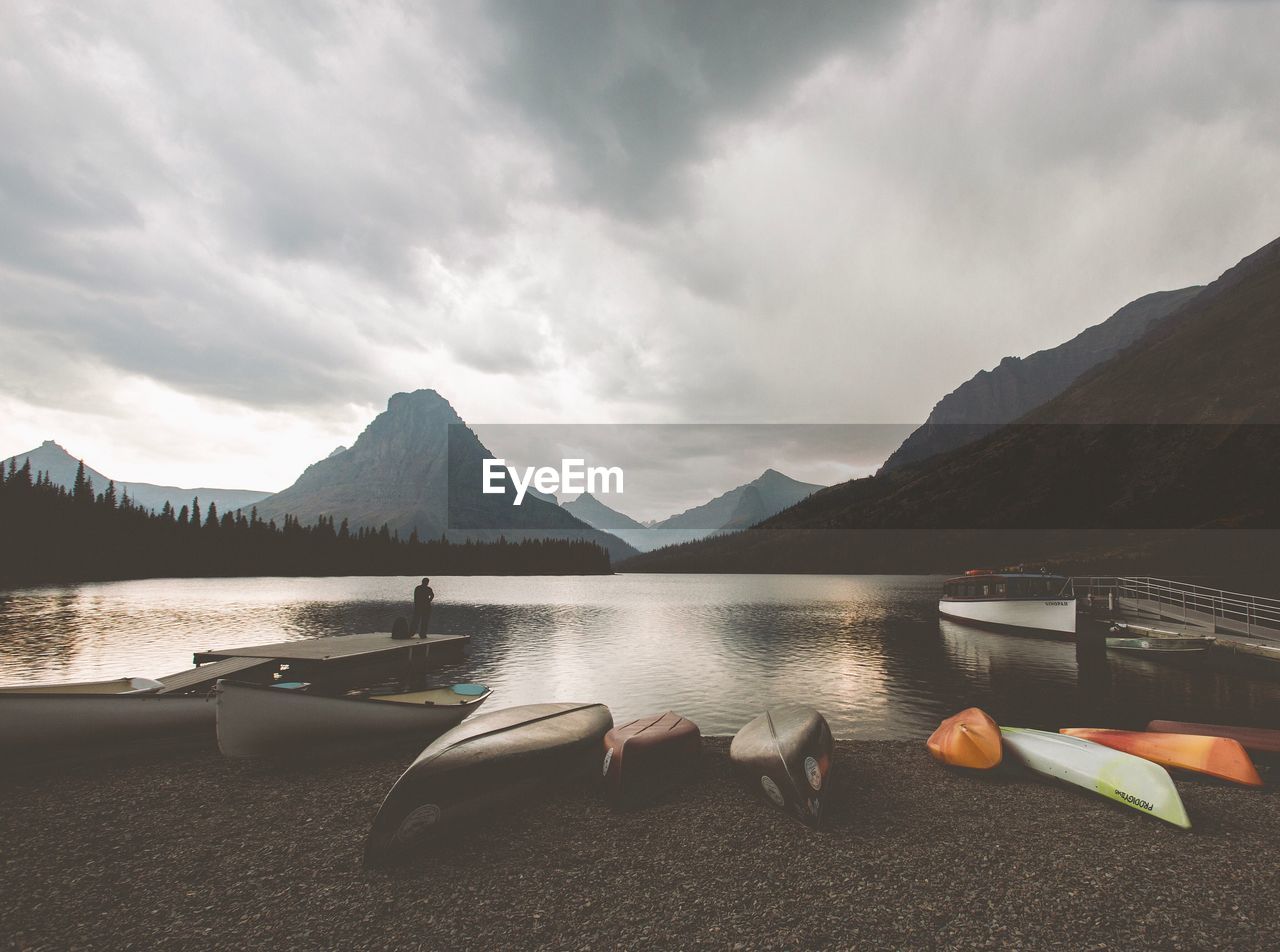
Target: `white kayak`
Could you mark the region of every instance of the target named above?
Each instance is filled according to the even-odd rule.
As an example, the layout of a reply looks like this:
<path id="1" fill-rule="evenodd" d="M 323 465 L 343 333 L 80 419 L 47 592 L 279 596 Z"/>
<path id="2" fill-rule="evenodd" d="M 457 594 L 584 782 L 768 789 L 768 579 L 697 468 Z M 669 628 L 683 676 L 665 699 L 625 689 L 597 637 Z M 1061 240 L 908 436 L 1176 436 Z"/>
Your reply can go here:
<path id="1" fill-rule="evenodd" d="M 0 688 L 0 756 L 21 759 L 46 759 L 70 752 L 107 753 L 130 747 L 152 748 L 167 743 L 213 738 L 215 708 L 211 700 L 198 695 L 157 695 L 161 683 L 143 678 L 122 678 L 117 680 L 66 684 L 20 685 Z"/>
<path id="2" fill-rule="evenodd" d="M 1192 826 L 1172 779 L 1166 769 L 1142 758 L 1074 737 L 1032 729 L 1001 727 L 1002 746 L 1007 757 L 1038 773 L 1079 786 L 1185 829 Z"/>
<path id="3" fill-rule="evenodd" d="M 466 684 L 395 694 L 330 696 L 308 693 L 304 684 L 294 687 L 219 680 L 216 685 L 218 747 L 225 756 L 236 758 L 283 758 L 305 754 L 318 748 L 341 746 L 367 747 L 378 744 L 417 741 L 424 744 L 459 723 L 478 708 L 492 693 L 486 686 Z"/>

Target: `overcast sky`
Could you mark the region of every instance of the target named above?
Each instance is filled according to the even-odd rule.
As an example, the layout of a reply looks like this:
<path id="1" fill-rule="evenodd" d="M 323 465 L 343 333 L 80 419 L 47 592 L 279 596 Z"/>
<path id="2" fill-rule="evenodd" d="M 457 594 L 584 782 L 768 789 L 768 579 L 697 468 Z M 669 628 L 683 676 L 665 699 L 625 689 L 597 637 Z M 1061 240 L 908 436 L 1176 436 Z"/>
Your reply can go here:
<path id="1" fill-rule="evenodd" d="M 981 368 L 1061 342 L 1145 292 L 1205 282 L 1280 233 L 1280 6 L 1267 2 L 1047 3 L 504 3 L 378 4 L 0 3 L 0 457 L 53 438 L 112 477 L 168 483 L 280 488 L 338 443 L 349 444 L 393 391 L 434 387 L 473 423 L 730 422 L 885 423 L 922 420 L 938 398 Z"/>

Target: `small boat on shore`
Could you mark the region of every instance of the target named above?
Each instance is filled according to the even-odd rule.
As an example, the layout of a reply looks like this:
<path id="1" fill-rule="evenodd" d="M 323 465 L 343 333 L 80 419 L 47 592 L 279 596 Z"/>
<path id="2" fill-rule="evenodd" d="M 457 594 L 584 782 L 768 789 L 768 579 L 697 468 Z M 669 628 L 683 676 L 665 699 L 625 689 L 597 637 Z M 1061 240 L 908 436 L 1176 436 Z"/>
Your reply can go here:
<path id="1" fill-rule="evenodd" d="M 596 703 L 549 703 L 515 707 L 474 717 L 438 738 L 424 750 L 390 789 L 379 810 L 365 844 L 364 863 L 376 867 L 395 863 L 411 852 L 480 818 L 498 813 L 555 787 L 588 777 L 599 781 L 602 739 L 614 724 L 607 706 Z"/>
<path id="2" fill-rule="evenodd" d="M 1200 773 L 1247 786 L 1262 786 L 1263 782 L 1244 748 L 1237 741 L 1227 738 L 1182 734 L 1083 728 L 1063 728 L 1060 733 L 1090 741 L 1137 756 L 1161 765 Z"/>
<path id="3" fill-rule="evenodd" d="M 1181 658 L 1200 658 L 1206 656 L 1215 643 L 1215 637 L 1207 635 L 1189 635 L 1176 632 L 1125 623 L 1119 623 L 1112 626 L 1105 640 L 1108 649 L 1125 651 L 1158 660 Z"/>
<path id="4" fill-rule="evenodd" d="M 819 828 L 822 818 L 822 797 L 829 787 L 834 741 L 826 719 L 815 709 L 804 706 L 783 706 L 768 709 L 737 732 L 730 745 L 730 760 L 747 787 L 775 807 L 794 816 L 811 828 Z"/>
<path id="5" fill-rule="evenodd" d="M 1014 570 L 1003 572 L 975 569 L 944 582 L 943 595 L 938 605 L 940 616 L 963 622 L 1000 629 L 1026 629 L 1074 637 L 1076 630 L 1076 602 L 1071 579 L 1064 576 Z"/>
<path id="6" fill-rule="evenodd" d="M 1273 755 L 1280 754 L 1280 729 L 1246 727 L 1163 720 L 1151 720 L 1146 729 L 1151 732 L 1200 735 L 1230 738 L 1237 741 L 1249 752 Z"/>
<path id="7" fill-rule="evenodd" d="M 263 684 L 219 680 L 215 686 L 217 742 L 223 755 L 235 758 L 285 758 L 340 746 L 376 746 L 418 740 L 424 743 L 469 717 L 491 694 L 485 685 L 463 684 L 424 690 L 382 694 L 367 692 L 338 695 L 310 693 L 305 685 Z"/>
<path id="8" fill-rule="evenodd" d="M 213 702 L 202 695 L 174 695 L 157 693 L 165 685 L 147 678 L 122 678 L 112 680 L 63 684 L 18 685 L 0 688 L 0 756 L 24 760 L 54 758 L 63 753 L 87 751 L 106 753 L 132 747 L 152 749 L 168 744 L 213 739 L 215 712 Z"/>
<path id="9" fill-rule="evenodd" d="M 979 708 L 973 707 L 964 710 L 944 720 L 928 739 L 926 745 L 931 755 L 938 761 L 948 765 L 977 769 L 989 769 L 999 765 L 1002 759 L 1002 746 L 1000 729 L 993 719 Z"/>
<path id="10" fill-rule="evenodd" d="M 614 728 L 605 737 L 602 769 L 606 800 L 616 809 L 629 809 L 649 803 L 691 779 L 698 769 L 701 753 L 701 733 L 696 723 L 676 713 L 668 711 L 662 714 L 645 717 Z"/>
<path id="11" fill-rule="evenodd" d="M 1081 787 L 1185 829 L 1192 825 L 1170 776 L 1164 768 L 1148 760 L 1083 739 L 1033 729 L 1001 727 L 1004 750 L 1010 759 L 1037 773 Z"/>

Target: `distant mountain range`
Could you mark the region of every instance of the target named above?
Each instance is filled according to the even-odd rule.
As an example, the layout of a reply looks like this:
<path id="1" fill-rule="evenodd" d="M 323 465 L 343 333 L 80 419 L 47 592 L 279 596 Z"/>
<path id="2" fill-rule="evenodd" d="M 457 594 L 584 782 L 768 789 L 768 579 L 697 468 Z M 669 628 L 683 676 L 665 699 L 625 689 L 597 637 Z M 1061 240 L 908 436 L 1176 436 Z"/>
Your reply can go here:
<path id="1" fill-rule="evenodd" d="M 515 490 L 508 483 L 503 495 L 481 493 L 483 460 L 494 457 L 442 396 L 432 389 L 392 395 L 385 411 L 377 416 L 349 449 L 337 451 L 308 467 L 290 487 L 257 503 L 260 516 L 280 520 L 287 514 L 309 524 L 321 516 L 348 520 L 351 527 L 387 525 L 404 537 L 415 531 L 423 538 L 446 536 L 454 541 L 535 538 L 579 538 L 603 545 L 615 560 L 636 554 L 636 550 L 616 536 L 594 528 L 552 502 L 530 493 L 519 507 L 512 504 Z"/>
<path id="2" fill-rule="evenodd" d="M 1157 323 L 1137 343 L 1083 374 L 1061 393 L 1015 422 L 958 449 L 823 490 L 791 509 L 744 532 L 636 557 L 624 567 L 631 571 L 950 571 L 989 561 L 1073 560 L 1094 568 L 1131 562 L 1147 570 L 1216 573 L 1225 565 L 1265 567 L 1279 557 L 1280 499 L 1274 488 L 1280 466 L 1280 390 L 1280 244 L 1280 239 L 1253 253 Z"/>
<path id="3" fill-rule="evenodd" d="M 705 503 L 659 521 L 641 523 L 608 506 L 589 494 L 584 494 L 574 501 L 562 504 L 564 508 L 596 528 L 614 533 L 644 553 L 663 546 L 683 543 L 745 528 L 782 511 L 824 487 L 795 480 L 771 468 L 754 480 L 730 490 Z"/>
<path id="4" fill-rule="evenodd" d="M 1088 328 L 1069 341 L 1025 358 L 1005 357 L 995 369 L 981 371 L 939 401 L 923 425 L 914 431 L 881 467 L 881 474 L 973 442 L 1016 420 L 1060 394 L 1085 372 L 1107 361 L 1147 333 L 1156 324 L 1186 304 L 1202 290 L 1198 285 L 1178 290 L 1150 293 L 1128 304 L 1101 323 Z"/>
<path id="5" fill-rule="evenodd" d="M 208 503 L 214 503 L 220 511 L 225 512 L 252 505 L 270 495 L 267 491 L 202 487 L 185 488 L 138 482 L 128 482 L 116 479 L 115 484 L 118 497 L 126 491 L 135 503 L 141 507 L 158 511 L 168 502 L 177 510 L 184 505 L 190 505 L 194 497 L 198 497 L 201 505 L 207 512 Z M 80 461 L 53 440 L 46 440 L 37 448 L 10 458 L 19 468 L 29 459 L 33 473 L 44 471 L 53 483 L 68 489 L 72 488 Z M 92 480 L 95 493 L 100 493 L 106 489 L 111 478 L 86 465 L 85 475 Z M 7 468 L 11 460 L 4 460 L 3 465 Z"/>

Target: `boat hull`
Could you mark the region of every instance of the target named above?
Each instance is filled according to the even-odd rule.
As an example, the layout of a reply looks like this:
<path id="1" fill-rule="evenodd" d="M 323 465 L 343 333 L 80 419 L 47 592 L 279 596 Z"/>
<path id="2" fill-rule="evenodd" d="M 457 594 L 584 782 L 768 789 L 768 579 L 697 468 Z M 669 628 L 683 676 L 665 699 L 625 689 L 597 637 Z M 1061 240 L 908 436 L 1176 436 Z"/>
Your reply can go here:
<path id="1" fill-rule="evenodd" d="M 1236 740 L 1249 752 L 1273 755 L 1280 754 L 1280 729 L 1256 728 L 1161 720 L 1153 720 L 1147 724 L 1147 731 L 1163 733 L 1175 733 L 1223 737 Z"/>
<path id="2" fill-rule="evenodd" d="M 1127 753 L 1074 737 L 1030 729 L 1001 727 L 1001 734 L 1006 757 L 1037 773 L 1081 787 L 1185 829 L 1192 825 L 1169 774 L 1159 765 Z"/>
<path id="3" fill-rule="evenodd" d="M 638 719 L 613 729 L 605 737 L 602 770 L 606 800 L 616 809 L 631 809 L 648 804 L 688 781 L 697 773 L 701 754 L 701 736 L 698 725 L 673 711 Z"/>
<path id="4" fill-rule="evenodd" d="M 927 749 L 935 759 L 947 765 L 977 769 L 990 769 L 1000 764 L 1003 752 L 999 727 L 992 718 L 979 708 L 968 708 L 944 720 L 926 742 Z"/>
<path id="5" fill-rule="evenodd" d="M 465 719 L 488 697 L 488 693 L 458 704 L 431 706 L 372 699 L 313 695 L 266 685 L 220 680 L 215 687 L 217 715 L 217 740 L 220 751 L 227 757 L 253 759 L 281 759 L 335 747 L 363 747 L 420 741 L 424 744 Z"/>
<path id="6" fill-rule="evenodd" d="M 1143 758 L 1164 766 L 1194 771 L 1247 786 L 1262 786 L 1263 782 L 1244 748 L 1235 740 L 1212 736 L 1084 728 L 1063 728 L 1060 733 L 1090 741 Z"/>
<path id="7" fill-rule="evenodd" d="M 103 753 L 214 740 L 216 708 L 212 699 L 202 695 L 165 696 L 148 693 L 92 694 L 34 694 L 7 692 L 0 695 L 0 757 L 26 760 L 56 757 L 62 753 L 91 751 Z"/>
<path id="8" fill-rule="evenodd" d="M 768 709 L 739 730 L 731 742 L 730 759 L 741 780 L 751 791 L 774 807 L 816 830 L 822 823 L 824 799 L 829 790 L 834 741 L 825 717 L 811 707 L 787 706 Z"/>
<path id="9" fill-rule="evenodd" d="M 1076 600 L 1072 598 L 1050 599 L 939 600 L 939 613 L 945 617 L 964 622 L 1002 629 L 1018 629 L 1048 632 L 1063 636 L 1074 637 L 1076 630 Z"/>
<path id="10" fill-rule="evenodd" d="M 520 706 L 473 717 L 430 744 L 391 788 L 379 810 L 365 845 L 364 864 L 376 867 L 393 864 L 445 836 L 462 831 L 480 818 L 501 814 L 560 785 L 583 779 L 599 781 L 601 743 L 613 724 L 608 708 L 601 704 L 561 703 Z"/>

